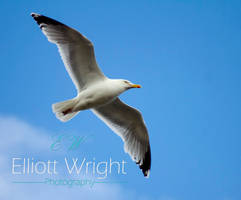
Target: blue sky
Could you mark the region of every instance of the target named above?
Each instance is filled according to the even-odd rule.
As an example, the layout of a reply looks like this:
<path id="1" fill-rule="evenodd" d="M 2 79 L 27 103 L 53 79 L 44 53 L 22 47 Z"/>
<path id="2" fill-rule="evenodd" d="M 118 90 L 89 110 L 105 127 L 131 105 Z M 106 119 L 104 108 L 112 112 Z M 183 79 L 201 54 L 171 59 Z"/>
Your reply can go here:
<path id="1" fill-rule="evenodd" d="M 0 71 L 1 77 L 0 82 L 1 100 L 0 109 L 1 145 L 0 162 L 2 167 L 0 171 L 0 185 L 5 191 L 1 198 L 13 200 L 18 199 L 42 199 L 49 197 L 61 199 L 82 197 L 86 199 L 105 199 L 110 198 L 120 200 L 124 199 L 157 200 L 201 200 L 205 199 L 220 200 L 241 200 L 241 134 L 240 114 L 241 110 L 241 2 L 232 0 L 228 1 L 125 1 L 22 1 L 21 2 L 1 1 L 0 5 L 1 25 L 0 40 L 1 64 Z M 123 151 L 123 143 L 111 130 L 89 111 L 80 112 L 72 121 L 63 124 L 57 120 L 51 110 L 51 104 L 60 101 L 74 97 L 75 93 L 74 86 L 65 70 L 55 45 L 49 43 L 30 16 L 30 12 L 36 12 L 56 19 L 80 31 L 94 43 L 98 64 L 106 75 L 111 78 L 124 78 L 141 84 L 144 88 L 127 92 L 120 97 L 125 102 L 141 110 L 149 131 L 152 154 L 152 168 L 150 178 L 144 179 L 139 169 Z M 11 158 L 16 155 L 37 157 L 43 159 L 70 156 L 86 157 L 90 159 L 104 160 L 110 158 L 127 161 L 127 175 L 123 176 L 114 175 L 109 178 L 128 182 L 124 184 L 109 184 L 98 186 L 92 190 L 88 188 L 76 189 L 61 189 L 44 185 L 14 185 L 10 182 L 16 177 L 11 176 Z M 55 153 L 49 151 L 48 144 L 51 136 L 62 133 L 80 135 L 94 135 L 93 139 L 82 145 L 80 150 L 71 153 L 63 151 Z M 36 197 L 35 191 L 44 193 Z M 36 179 L 41 177 L 23 177 Z"/>

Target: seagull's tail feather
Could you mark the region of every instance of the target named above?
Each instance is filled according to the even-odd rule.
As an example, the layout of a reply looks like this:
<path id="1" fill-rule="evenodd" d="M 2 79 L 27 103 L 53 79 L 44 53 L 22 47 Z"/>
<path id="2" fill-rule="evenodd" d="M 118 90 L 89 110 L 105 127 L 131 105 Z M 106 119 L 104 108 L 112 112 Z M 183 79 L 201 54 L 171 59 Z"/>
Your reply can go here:
<path id="1" fill-rule="evenodd" d="M 52 109 L 58 119 L 63 122 L 66 122 L 73 118 L 76 114 L 78 114 L 79 111 L 72 111 L 72 110 L 76 104 L 76 99 L 71 99 L 69 100 L 53 104 L 52 107 Z"/>

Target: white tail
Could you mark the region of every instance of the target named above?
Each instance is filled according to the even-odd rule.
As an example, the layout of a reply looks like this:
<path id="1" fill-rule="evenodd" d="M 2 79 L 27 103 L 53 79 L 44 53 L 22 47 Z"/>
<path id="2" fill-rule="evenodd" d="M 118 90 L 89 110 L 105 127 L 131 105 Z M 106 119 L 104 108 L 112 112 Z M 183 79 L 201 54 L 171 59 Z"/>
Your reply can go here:
<path id="1" fill-rule="evenodd" d="M 76 112 L 72 112 L 71 109 L 75 106 L 77 102 L 76 103 L 76 99 L 71 99 L 69 100 L 53 104 L 52 107 L 52 109 L 58 119 L 63 122 L 69 121 L 71 119 L 77 114 L 78 114 L 79 111 Z"/>

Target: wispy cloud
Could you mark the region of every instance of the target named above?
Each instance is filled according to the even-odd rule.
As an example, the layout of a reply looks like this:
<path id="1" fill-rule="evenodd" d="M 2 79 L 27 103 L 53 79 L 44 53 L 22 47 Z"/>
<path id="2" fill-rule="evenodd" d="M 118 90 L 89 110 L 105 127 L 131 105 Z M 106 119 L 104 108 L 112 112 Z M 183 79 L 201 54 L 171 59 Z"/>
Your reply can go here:
<path id="1" fill-rule="evenodd" d="M 17 154 L 24 155 L 33 152 L 38 153 L 38 156 L 45 157 L 49 157 L 49 146 L 51 142 L 49 132 L 40 128 L 37 128 L 15 117 L 8 117 L 0 116 L 0 128 L 1 132 L 0 149 L 0 164 L 1 168 L 0 173 L 0 189 L 1 187 L 0 199 L 17 200 L 25 200 L 32 199 L 36 200 L 49 199 L 56 199 L 63 200 L 75 198 L 89 200 L 100 199 L 98 200 L 107 199 L 124 200 L 133 199 L 137 199 L 137 195 L 135 192 L 127 190 L 120 184 L 96 184 L 93 188 L 85 187 L 87 186 L 69 188 L 65 186 L 51 186 L 43 184 L 15 184 L 11 181 L 20 177 L 14 177 L 11 173 L 11 159 L 12 155 Z M 29 175 L 28 178 L 36 178 L 36 176 Z"/>
<path id="2" fill-rule="evenodd" d="M 49 145 L 50 141 L 47 131 L 42 130 L 39 128 L 34 127 L 27 123 L 23 121 L 11 116 L 6 117 L 0 116 L 0 126 L 1 134 L 0 147 L 0 151 L 3 152 L 8 151 L 13 149 L 16 150 L 16 148 L 22 148 L 34 150 L 46 150 L 46 147 Z"/>

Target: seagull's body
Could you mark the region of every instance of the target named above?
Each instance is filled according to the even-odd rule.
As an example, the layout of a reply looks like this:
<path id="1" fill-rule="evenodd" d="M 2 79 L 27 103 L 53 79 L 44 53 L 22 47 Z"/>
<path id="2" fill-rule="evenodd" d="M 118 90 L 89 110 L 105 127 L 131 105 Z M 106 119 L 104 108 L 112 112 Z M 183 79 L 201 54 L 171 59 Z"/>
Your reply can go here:
<path id="1" fill-rule="evenodd" d="M 140 167 L 142 169 L 144 176 L 149 176 L 151 161 L 151 157 L 148 132 L 140 112 L 137 110 L 123 103 L 118 97 L 122 93 L 131 88 L 140 88 L 140 85 L 133 84 L 129 81 L 121 79 L 109 79 L 101 72 L 95 59 L 93 44 L 85 37 L 75 30 L 57 21 L 39 14 L 32 13 L 31 15 L 36 21 L 45 35 L 46 35 L 49 41 L 57 45 L 61 56 L 66 68 L 76 87 L 78 93 L 75 98 L 59 103 L 53 104 L 52 108 L 57 118 L 64 122 L 65 122 L 73 118 L 79 111 L 83 110 L 90 109 L 118 135 L 121 137 L 125 144 L 124 149 Z"/>
<path id="2" fill-rule="evenodd" d="M 115 80 L 110 79 L 106 79 L 101 81 L 93 83 L 93 84 L 88 87 L 89 88 L 78 93 L 76 99 L 78 103 L 76 105 L 72 110 L 74 111 L 78 111 L 92 108 L 100 106 L 106 104 L 110 103 L 112 101 L 124 91 L 122 87 L 118 87 L 119 85 L 117 81 Z"/>

